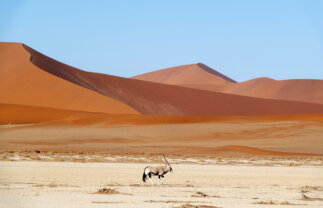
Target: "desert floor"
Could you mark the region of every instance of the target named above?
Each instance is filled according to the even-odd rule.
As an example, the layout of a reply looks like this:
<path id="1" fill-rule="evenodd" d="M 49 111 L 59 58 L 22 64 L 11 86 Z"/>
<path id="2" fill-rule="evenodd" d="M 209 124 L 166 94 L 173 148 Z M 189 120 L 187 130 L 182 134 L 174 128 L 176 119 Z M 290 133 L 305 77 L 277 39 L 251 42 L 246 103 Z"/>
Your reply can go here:
<path id="1" fill-rule="evenodd" d="M 153 207 L 207 208 L 218 207 L 323 207 L 323 115 L 256 117 L 228 117 L 152 116 L 135 116 L 87 115 L 82 114 L 62 119 L 37 123 L 10 124 L 0 125 L 0 207 L 12 208 L 17 207 L 40 208 L 49 207 Z M 161 153 L 165 153 L 175 172 L 165 175 L 165 185 L 144 184 L 141 179 L 144 167 L 150 164 L 162 163 Z"/>
<path id="2" fill-rule="evenodd" d="M 127 163 L 109 162 L 99 163 L 95 162 L 89 163 L 74 162 L 34 161 L 0 161 L 0 207 L 16 208 L 29 207 L 37 208 L 50 207 L 155 207 L 231 207 L 312 207 L 323 207 L 323 164 L 312 166 L 291 166 L 273 165 L 267 166 L 243 165 L 189 164 L 173 164 L 174 172 L 165 175 L 165 185 L 156 185 L 144 184 L 141 180 L 143 169 L 148 164 L 140 163 Z M 107 191 L 100 192 L 104 187 Z M 157 182 L 156 176 L 153 181 Z"/>

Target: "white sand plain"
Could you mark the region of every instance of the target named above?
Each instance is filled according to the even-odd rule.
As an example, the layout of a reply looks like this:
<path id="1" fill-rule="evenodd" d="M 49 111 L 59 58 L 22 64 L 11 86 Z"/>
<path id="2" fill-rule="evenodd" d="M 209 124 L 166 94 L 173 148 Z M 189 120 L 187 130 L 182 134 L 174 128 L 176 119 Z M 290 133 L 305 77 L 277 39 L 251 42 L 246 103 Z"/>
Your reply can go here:
<path id="1" fill-rule="evenodd" d="M 174 173 L 168 173 L 165 177 L 165 184 L 152 186 L 148 183 L 144 184 L 141 180 L 143 169 L 148 164 L 132 163 L 92 163 L 25 161 L 0 161 L 0 207 L 7 208 L 13 208 L 76 207 L 80 208 L 85 207 L 111 207 L 115 208 L 122 207 L 132 207 L 136 208 L 143 207 L 159 208 L 164 207 L 178 207 L 182 205 L 189 204 L 201 207 L 198 205 L 207 205 L 217 207 L 237 207 L 241 208 L 248 207 L 297 207 L 316 208 L 323 207 L 323 166 L 310 167 L 302 166 L 295 167 L 231 165 L 214 165 L 180 164 L 173 165 Z M 96 194 L 97 190 L 104 187 L 114 189 L 120 194 Z M 310 198 L 304 200 L 303 194 Z M 156 176 L 153 181 L 157 182 Z"/>

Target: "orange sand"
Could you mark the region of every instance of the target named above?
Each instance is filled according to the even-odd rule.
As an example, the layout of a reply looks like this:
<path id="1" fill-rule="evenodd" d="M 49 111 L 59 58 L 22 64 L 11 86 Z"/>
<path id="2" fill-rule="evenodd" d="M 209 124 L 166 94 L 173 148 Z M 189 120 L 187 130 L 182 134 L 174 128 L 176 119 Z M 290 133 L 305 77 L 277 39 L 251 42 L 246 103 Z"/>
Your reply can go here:
<path id="1" fill-rule="evenodd" d="M 54 120 L 58 120 L 73 116 L 74 115 L 81 116 L 100 115 L 100 113 L 88 113 L 80 111 L 76 111 L 66 110 L 51 108 L 41 107 L 29 106 L 10 104 L 0 104 L 0 125 L 7 124 L 30 124 L 37 123 L 46 122 Z"/>
<path id="2" fill-rule="evenodd" d="M 123 114 L 138 114 L 138 112 L 125 104 L 95 92 L 52 75 L 42 70 L 30 62 L 30 54 L 23 48 L 22 44 L 14 43 L 0 43 L 0 90 L 1 94 L 0 99 L 0 103 L 4 103 L 26 105 L 74 110 L 82 111 L 99 112 Z"/>
<path id="3" fill-rule="evenodd" d="M 27 150 L 39 149 L 44 150 L 81 151 L 103 151 L 117 153 L 143 153 L 200 154 L 233 154 L 290 155 L 318 155 L 322 154 L 323 105 L 317 104 L 255 98 L 221 93 L 118 77 L 102 74 L 85 72 L 61 63 L 39 53 L 24 45 L 15 43 L 0 43 L 0 124 L 12 124 L 0 126 L 0 150 L 10 149 Z M 208 85 L 213 82 L 222 83 L 224 88 L 238 83 L 200 64 L 190 66 L 194 73 L 183 76 L 182 82 L 196 76 L 202 81 L 210 76 Z M 17 126 L 13 124 L 23 124 Z"/>
<path id="4" fill-rule="evenodd" d="M 198 64 L 193 64 L 174 67 L 169 68 L 155 71 L 147 73 L 132 77 L 134 79 L 142 80 L 173 85 L 177 85 L 181 86 L 188 87 L 205 90 L 209 90 L 216 91 L 224 88 L 231 83 L 236 83 L 235 81 L 216 71 L 212 69 L 201 63 L 196 63 Z"/>
<path id="5" fill-rule="evenodd" d="M 292 156 L 302 155 L 313 156 L 322 154 L 323 115 L 289 115 L 267 116 L 154 116 L 132 115 L 114 115 L 102 113 L 93 113 L 27 106 L 0 104 L 0 124 L 29 124 L 18 126 L 13 125 L 0 127 L 0 149 L 34 150 L 36 149 L 62 151 L 99 151 L 115 153 L 125 153 L 138 154 L 143 152 L 191 155 L 233 154 L 237 155 L 246 154 Z"/>
<path id="6" fill-rule="evenodd" d="M 142 80 L 187 87 L 211 91 L 218 92 L 262 98 L 273 99 L 297 101 L 323 104 L 323 80 L 305 79 L 285 80 L 279 81 L 268 78 L 258 78 L 243 82 L 237 83 L 225 76 L 204 65 L 205 64 L 198 64 L 186 65 L 159 70 L 136 76 L 131 78 Z M 207 71 L 204 70 L 206 67 Z"/>
<path id="7" fill-rule="evenodd" d="M 124 114 L 118 115 L 102 113 L 98 113 L 79 111 L 66 110 L 50 108 L 31 106 L 0 103 L 0 124 L 32 124 L 45 122 L 48 125 L 86 126 L 99 123 L 104 126 L 125 124 L 142 125 L 174 124 L 204 123 L 221 122 L 229 121 L 238 123 L 241 121 L 263 122 L 268 121 L 312 121 L 323 122 L 323 114 L 288 115 L 255 116 L 158 116 L 126 115 Z"/>
<path id="8" fill-rule="evenodd" d="M 84 87 L 120 101 L 130 106 L 145 115 L 260 115 L 295 114 L 323 113 L 323 105 L 284 101 L 263 99 L 240 96 L 187 88 L 169 85 L 154 83 L 138 80 L 124 78 L 101 74 L 82 71 L 66 65 L 49 58 L 26 46 L 24 46 L 31 54 L 33 63 L 47 72 Z"/>

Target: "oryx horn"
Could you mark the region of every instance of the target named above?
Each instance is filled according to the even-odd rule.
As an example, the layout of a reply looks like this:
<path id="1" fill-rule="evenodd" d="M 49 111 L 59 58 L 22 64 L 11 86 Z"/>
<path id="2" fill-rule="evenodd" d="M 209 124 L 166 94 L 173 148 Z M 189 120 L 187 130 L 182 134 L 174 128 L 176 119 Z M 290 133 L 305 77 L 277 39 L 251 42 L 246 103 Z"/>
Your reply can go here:
<path id="1" fill-rule="evenodd" d="M 162 154 L 167 164 L 170 166 L 170 165 L 165 156 L 163 155 L 165 154 Z"/>

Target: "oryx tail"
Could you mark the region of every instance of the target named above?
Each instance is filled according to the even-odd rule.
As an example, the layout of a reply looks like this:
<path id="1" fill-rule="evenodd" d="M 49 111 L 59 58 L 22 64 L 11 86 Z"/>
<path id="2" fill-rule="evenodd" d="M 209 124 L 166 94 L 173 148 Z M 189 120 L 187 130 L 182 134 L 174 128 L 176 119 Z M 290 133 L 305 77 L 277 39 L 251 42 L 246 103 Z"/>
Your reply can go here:
<path id="1" fill-rule="evenodd" d="M 147 171 L 148 172 L 150 171 L 147 170 L 148 166 L 144 169 L 144 170 L 142 178 L 143 182 L 146 182 L 146 178 L 148 173 L 147 174 L 146 173 L 146 169 Z"/>

